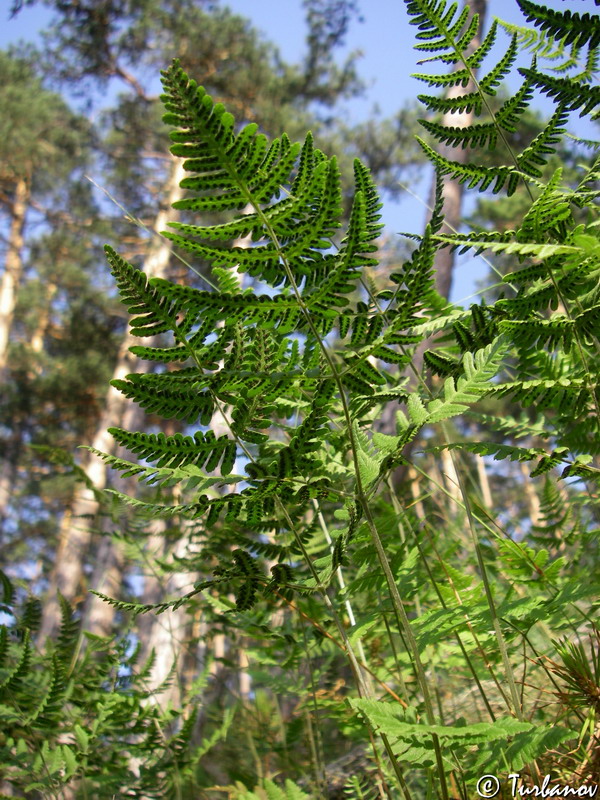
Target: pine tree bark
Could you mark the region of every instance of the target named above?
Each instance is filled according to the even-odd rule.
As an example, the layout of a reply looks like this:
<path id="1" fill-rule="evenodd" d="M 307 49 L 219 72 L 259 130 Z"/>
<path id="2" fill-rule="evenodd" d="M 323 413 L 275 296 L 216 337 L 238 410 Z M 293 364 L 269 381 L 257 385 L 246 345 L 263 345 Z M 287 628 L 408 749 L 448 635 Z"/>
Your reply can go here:
<path id="1" fill-rule="evenodd" d="M 154 699 L 164 705 L 170 702 L 176 706 L 181 700 L 191 675 L 196 675 L 206 660 L 206 651 L 198 647 L 193 653 L 189 648 L 191 620 L 184 605 L 174 611 L 168 611 L 159 616 L 148 614 L 140 618 L 138 630 L 140 637 L 142 662 L 154 652 L 156 661 L 147 685 L 150 690 L 158 689 L 174 666 L 175 678 L 167 689 Z M 157 575 L 148 575 L 145 579 L 143 602 L 147 604 L 159 602 L 165 598 L 180 596 L 188 591 L 193 580 L 188 573 L 174 573 L 163 584 Z M 155 535 L 149 538 L 148 552 L 164 555 L 164 525 L 159 521 L 155 521 Z M 230 435 L 230 423 L 218 409 L 212 416 L 210 427 L 217 438 L 223 435 Z M 172 554 L 181 557 L 186 555 L 190 538 L 184 532 Z M 249 676 L 242 670 L 240 674 L 240 691 L 250 692 Z M 232 246 L 248 248 L 251 244 L 251 235 L 235 239 Z M 222 670 L 221 662 L 217 661 L 212 663 L 216 674 Z M 243 213 L 250 214 L 253 208 L 248 204 Z M 243 280 L 243 273 L 237 272 L 241 284 Z"/>
<path id="2" fill-rule="evenodd" d="M 0 284 L 0 382 L 5 383 L 7 375 L 9 342 L 17 299 L 17 295 L 23 272 L 23 260 L 24 230 L 30 194 L 30 184 L 26 177 L 19 177 L 15 182 L 13 199 L 9 208 L 10 224 L 4 270 Z M 7 517 L 14 479 L 14 465 L 20 444 L 20 427 L 15 425 L 7 442 L 0 470 L 0 528 L 2 528 Z"/>
<path id="3" fill-rule="evenodd" d="M 443 200 L 444 222 L 440 231 L 440 235 L 449 235 L 458 231 L 461 225 L 464 190 L 465 185 L 444 175 L 442 192 Z M 447 247 L 437 251 L 435 263 L 435 282 L 437 291 L 445 298 L 449 298 L 451 293 L 455 260 L 455 251 Z M 472 12 L 479 15 L 478 31 L 467 54 L 474 51 L 481 43 L 487 8 L 487 0 L 465 0 L 465 5 L 470 7 Z M 469 148 L 455 148 L 441 143 L 436 149 L 443 156 L 460 164 L 467 164 L 469 159 Z M 443 127 L 467 127 L 473 124 L 474 117 L 472 113 L 447 113 L 443 115 L 442 122 Z M 447 98 L 454 98 L 474 91 L 476 87 L 471 80 L 465 88 L 459 85 L 449 88 Z M 431 188 L 429 205 L 432 209 L 435 201 L 435 175 Z M 427 223 L 432 215 L 428 212 Z"/>
<path id="4" fill-rule="evenodd" d="M 7 364 L 9 338 L 14 316 L 18 290 L 21 280 L 23 268 L 22 252 L 24 241 L 24 229 L 30 193 L 30 184 L 26 177 L 21 176 L 15 181 L 14 190 L 14 195 L 10 209 L 11 222 L 4 271 L 0 285 L 0 374 L 4 374 Z"/>
<path id="5" fill-rule="evenodd" d="M 464 185 L 444 175 L 442 192 L 444 219 L 441 234 L 458 231 L 461 226 Z M 434 264 L 436 289 L 446 299 L 450 298 L 455 262 L 455 252 L 449 247 L 437 250 Z M 464 5 L 470 7 L 471 11 L 478 14 L 478 31 L 468 52 L 475 50 L 481 43 L 487 8 L 487 0 L 465 0 Z M 396 435 L 395 405 L 389 402 L 377 424 L 377 430 L 391 435 Z M 437 149 L 440 154 L 459 163 L 467 163 L 469 156 L 469 149 L 455 148 L 439 144 Z M 466 127 L 473 123 L 474 117 L 472 113 L 447 114 L 443 115 L 443 125 Z M 427 342 L 421 342 L 414 352 L 413 365 L 420 374 L 422 370 L 424 353 L 427 348 Z M 466 88 L 459 86 L 450 88 L 446 97 L 454 97 L 471 92 L 476 88 L 471 80 Z M 431 186 L 426 225 L 430 220 L 435 200 L 436 176 L 434 175 Z M 406 478 L 407 470 L 401 466 L 394 474 L 394 486 L 400 486 Z M 409 458 L 415 442 L 411 442 L 405 450 L 405 456 Z"/>
<path id="6" fill-rule="evenodd" d="M 45 606 L 40 635 L 41 640 L 56 633 L 60 624 L 60 615 L 57 590 L 70 602 L 83 599 L 85 562 L 91 545 L 93 527 L 99 508 L 98 495 L 86 486 L 77 490 L 69 513 L 65 514 L 62 521 L 55 566 L 51 575 L 47 602 Z M 110 385 L 104 410 L 98 421 L 97 429 L 91 444 L 95 449 L 108 453 L 116 452 L 115 442 L 107 431 L 108 427 L 115 426 L 131 429 L 132 416 L 137 410 L 133 403 Z M 108 595 L 121 583 L 121 556 L 111 547 L 101 543 L 97 551 L 98 561 L 95 568 L 94 588 Z M 154 231 L 161 231 L 175 215 L 170 205 L 183 196 L 179 184 L 184 176 L 182 161 L 174 161 L 168 181 L 162 196 L 166 198 L 166 206 L 159 211 L 154 224 Z M 172 251 L 166 239 L 156 243 L 152 242 L 143 268 L 148 277 L 166 277 Z M 112 379 L 121 379 L 145 364 L 129 353 L 129 347 L 140 341 L 127 332 L 122 342 Z M 107 632 L 112 622 L 115 610 L 97 600 L 88 610 L 88 628 L 94 627 L 96 633 Z M 96 490 L 105 489 L 108 479 L 108 468 L 102 460 L 90 454 L 84 466 L 87 474 Z"/>

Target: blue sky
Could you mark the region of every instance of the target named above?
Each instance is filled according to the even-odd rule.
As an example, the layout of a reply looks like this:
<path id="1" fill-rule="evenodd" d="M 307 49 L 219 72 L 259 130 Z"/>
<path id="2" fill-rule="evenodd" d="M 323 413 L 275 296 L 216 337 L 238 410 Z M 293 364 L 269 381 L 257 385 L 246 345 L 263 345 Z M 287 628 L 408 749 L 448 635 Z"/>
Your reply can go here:
<path id="1" fill-rule="evenodd" d="M 368 119 L 377 109 L 383 116 L 390 115 L 424 89 L 425 85 L 410 77 L 410 73 L 422 69 L 416 65 L 419 55 L 413 48 L 415 30 L 410 24 L 402 0 L 359 0 L 362 21 L 355 20 L 348 35 L 345 52 L 360 50 L 362 54 L 359 66 L 360 72 L 367 85 L 365 96 L 346 103 L 345 113 L 352 122 Z M 276 44 L 286 61 L 300 60 L 304 51 L 305 24 L 301 0 L 223 0 L 233 11 L 248 17 L 265 36 Z M 0 0 L 0 9 L 6 8 L 0 28 L 0 48 L 20 40 L 31 41 L 48 23 L 51 14 L 42 6 L 26 7 L 15 19 L 7 21 L 10 0 Z M 385 203 L 384 221 L 390 231 L 422 231 L 425 209 L 422 202 L 408 195 L 398 203 Z M 486 268 L 482 262 L 466 254 L 457 264 L 453 299 L 458 300 L 473 292 L 475 279 L 486 274 Z M 493 17 L 497 16 L 510 22 L 524 24 L 515 0 L 489 0 L 488 26 Z M 569 0 L 569 10 L 597 12 L 593 0 Z M 429 180 L 409 188 L 420 197 L 427 197 Z M 589 123 L 578 130 L 577 117 L 573 117 L 573 130 L 583 136 L 592 136 Z M 557 0 L 544 0 L 545 4 L 564 10 L 564 4 Z M 538 107 L 549 109 L 548 103 L 538 98 Z"/>

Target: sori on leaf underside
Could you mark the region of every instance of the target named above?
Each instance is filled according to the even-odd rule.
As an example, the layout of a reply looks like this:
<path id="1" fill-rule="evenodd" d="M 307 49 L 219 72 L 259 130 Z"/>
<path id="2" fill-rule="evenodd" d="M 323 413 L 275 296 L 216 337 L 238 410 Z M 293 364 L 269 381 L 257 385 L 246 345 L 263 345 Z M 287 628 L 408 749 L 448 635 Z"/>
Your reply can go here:
<path id="1" fill-rule="evenodd" d="M 285 135 L 269 143 L 254 123 L 235 133 L 233 117 L 214 101 L 174 63 L 164 74 L 166 121 L 174 127 L 172 152 L 183 159 L 188 176 L 181 184 L 194 194 L 175 205 L 184 212 L 229 215 L 228 221 L 203 226 L 174 222 L 164 236 L 214 268 L 220 286 L 218 291 L 206 291 L 147 277 L 107 246 L 107 255 L 122 298 L 131 313 L 131 333 L 141 337 L 173 336 L 170 346 L 133 346 L 135 355 L 163 364 L 182 364 L 181 368 L 133 374 L 113 384 L 150 413 L 208 427 L 214 412 L 228 408 L 229 434 L 216 437 L 209 431 L 192 436 L 134 433 L 110 429 L 119 443 L 173 477 L 186 468 L 231 474 L 237 455 L 248 458 L 247 475 L 237 477 L 246 488 L 220 498 L 201 494 L 192 505 L 194 515 L 208 511 L 210 521 L 224 509 L 230 518 L 273 515 L 275 498 L 302 505 L 318 494 L 334 496 L 321 451 L 332 436 L 352 440 L 351 428 L 344 433 L 342 395 L 348 420 L 363 421 L 381 402 L 405 400 L 405 392 L 385 366 L 407 363 L 406 348 L 422 338 L 411 332 L 436 296 L 432 288 L 433 234 L 442 221 L 438 212 L 413 257 L 391 276 L 391 289 L 364 300 L 360 296 L 362 270 L 375 267 L 380 202 L 368 170 L 357 160 L 354 165 L 355 191 L 347 227 L 339 244 L 335 238 L 342 224 L 341 183 L 336 161 L 315 148 L 310 133 L 302 144 L 290 142 Z M 247 289 L 235 291 L 232 274 L 248 273 L 254 281 Z M 270 440 L 268 429 L 278 419 L 287 441 Z M 250 234 L 253 243 L 247 247 L 223 245 Z M 325 338 L 335 335 L 341 343 L 335 354 L 325 345 Z"/>

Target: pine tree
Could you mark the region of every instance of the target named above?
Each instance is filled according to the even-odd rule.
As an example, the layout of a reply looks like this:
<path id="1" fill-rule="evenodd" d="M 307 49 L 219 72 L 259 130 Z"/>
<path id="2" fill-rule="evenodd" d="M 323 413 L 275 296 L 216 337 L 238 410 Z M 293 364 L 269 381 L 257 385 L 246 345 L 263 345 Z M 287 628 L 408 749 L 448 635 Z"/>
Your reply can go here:
<path id="1" fill-rule="evenodd" d="M 4 263 L 0 286 L 0 374 L 7 389 L 2 414 L 4 419 L 12 415 L 14 424 L 9 438 L 4 440 L 0 476 L 0 521 L 8 515 L 13 481 L 21 451 L 21 434 L 24 426 L 23 409 L 27 407 L 27 399 L 17 393 L 17 384 L 11 377 L 22 368 L 22 332 L 15 329 L 15 313 L 25 268 L 28 262 L 25 243 L 27 224 L 44 217 L 45 203 L 54 204 L 56 197 L 56 186 L 66 180 L 77 179 L 76 171 L 86 162 L 89 146 L 89 127 L 86 121 L 72 111 L 58 94 L 45 88 L 35 71 L 36 53 L 24 58 L 10 52 L 0 52 L 0 159 L 2 166 L 0 173 L 0 210 L 6 227 Z M 11 359 L 10 342 L 21 348 L 16 361 Z"/>

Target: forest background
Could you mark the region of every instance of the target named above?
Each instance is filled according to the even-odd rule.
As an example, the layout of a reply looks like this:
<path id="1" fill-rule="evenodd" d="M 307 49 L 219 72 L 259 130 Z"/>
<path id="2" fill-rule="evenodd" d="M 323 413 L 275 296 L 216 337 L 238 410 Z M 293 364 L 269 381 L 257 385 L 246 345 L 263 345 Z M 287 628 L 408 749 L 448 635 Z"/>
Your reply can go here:
<path id="1" fill-rule="evenodd" d="M 109 427 L 173 435 L 190 431 L 180 419 L 145 416 L 108 384 L 140 367 L 127 349 L 134 343 L 101 247 L 107 242 L 151 276 L 205 289 L 209 266 L 184 260 L 155 234 L 177 217 L 169 206 L 181 199 L 181 169 L 168 154 L 168 128 L 162 122 L 157 75 L 174 57 L 243 123 L 257 122 L 268 135 L 301 139 L 310 128 L 320 148 L 339 157 L 346 218 L 351 208 L 352 159 L 359 157 L 370 169 L 388 205 L 378 246 L 379 285 L 410 259 L 414 244 L 396 231 L 421 234 L 434 202 L 431 170 L 416 142 L 418 89 L 407 64 L 414 36 L 403 4 L 313 0 L 286 8 L 258 2 L 251 11 L 273 40 L 271 45 L 242 15 L 247 5 L 206 2 L 65 2 L 13 4 L 0 57 L 0 192 L 3 262 L 0 342 L 3 383 L 0 497 L 6 662 L 2 673 L 5 759 L 3 792 L 8 796 L 232 796 L 314 796 L 436 795 L 472 796 L 477 736 L 493 749 L 497 738 L 510 741 L 531 781 L 551 770 L 553 780 L 591 780 L 598 763 L 597 686 L 600 675 L 597 634 L 593 623 L 597 509 L 583 481 L 560 482 L 555 460 L 536 482 L 525 462 L 543 454 L 544 430 L 529 417 L 523 451 L 497 464 L 498 450 L 463 452 L 459 461 L 427 432 L 416 445 L 414 462 L 398 463 L 391 498 L 378 511 L 390 543 L 390 557 L 411 619 L 422 619 L 419 650 L 428 656 L 427 681 L 435 700 L 437 721 L 464 727 L 462 745 L 451 742 L 444 767 L 408 635 L 390 629 L 389 614 L 373 615 L 385 584 L 365 579 L 371 554 L 362 540 L 353 562 L 336 561 L 334 598 L 349 640 L 341 647 L 311 595 L 279 587 L 281 603 L 252 614 L 234 581 L 225 594 L 211 591 L 159 615 L 130 612 L 181 597 L 215 569 L 245 568 L 234 539 L 218 538 L 197 557 L 202 535 L 176 516 L 167 521 L 126 510 L 105 488 L 150 499 L 130 476 L 117 477 L 102 459 L 77 449 L 81 443 L 123 458 L 125 453 L 106 432 Z M 492 578 L 506 579 L 505 602 L 542 575 L 554 605 L 544 618 L 532 616 L 506 652 L 496 627 L 497 650 L 488 642 L 490 619 L 467 621 L 467 637 L 450 646 L 428 630 L 443 618 L 426 616 L 464 590 L 463 602 L 479 602 L 473 554 L 463 534 L 471 502 L 485 519 L 511 532 L 498 544 L 482 540 Z M 373 745 L 374 731 L 386 729 L 375 710 L 350 705 L 353 666 L 343 659 L 354 646 L 377 689 L 359 689 L 359 696 L 409 700 L 404 725 L 427 720 L 427 745 L 413 732 Z M 468 305 L 491 267 L 503 273 L 516 268 L 503 253 L 483 259 L 444 250 L 436 254 L 438 296 Z M 449 231 L 475 226 L 503 231 L 517 226 L 526 197 L 468 199 L 446 187 Z M 306 521 L 308 558 L 319 564 L 344 513 L 316 505 Z M 585 623 L 569 621 L 568 639 L 546 656 L 548 642 L 563 635 L 556 592 L 585 575 L 588 593 L 569 595 Z M 593 147 L 571 139 L 553 156 L 574 186 L 582 164 L 593 164 Z M 551 103 L 539 98 L 527 108 L 516 138 L 519 145 L 543 129 Z M 496 723 L 504 703 L 517 724 L 542 720 L 549 727 L 469 730 L 487 715 Z M 505 690 L 499 673 L 519 650 L 519 702 Z M 426 529 L 428 519 L 449 537 L 408 547 L 406 530 Z M 456 423 L 451 435 L 479 440 L 483 416 Z M 494 11 L 503 17 L 509 4 L 471 3 L 489 30 Z M 550 672 L 569 682 L 567 662 L 574 668 L 577 704 L 570 702 Z M 266 537 L 254 545 L 271 568 L 284 562 Z M 41 18 L 44 35 L 11 45 L 11 31 L 36 30 Z M 384 436 L 398 433 L 393 415 L 383 413 L 374 426 Z M 216 410 L 210 424 L 217 437 L 227 432 L 230 421 Z M 592 140 L 597 124 L 586 120 L 574 126 L 577 136 Z M 563 702 L 545 716 L 546 695 L 552 691 Z M 90 588 L 123 602 L 114 606 L 88 593 Z M 499 295 L 494 277 L 484 296 L 490 303 Z M 398 541 L 389 527 L 400 518 L 405 528 Z M 401 760 L 416 764 L 416 775 L 401 773 Z M 530 52 L 523 50 L 516 65 L 529 64 Z M 522 23 L 516 4 L 507 20 Z M 423 368 L 423 351 L 416 350 L 413 363 Z M 233 246 L 248 247 L 248 238 L 239 235 Z M 368 54 L 363 62 L 354 51 L 362 45 Z M 471 748 L 461 767 L 460 746 Z M 447 639 L 457 628 L 445 619 Z M 501 98 L 517 90 L 509 81 Z M 583 12 L 591 3 L 571 3 Z"/>

